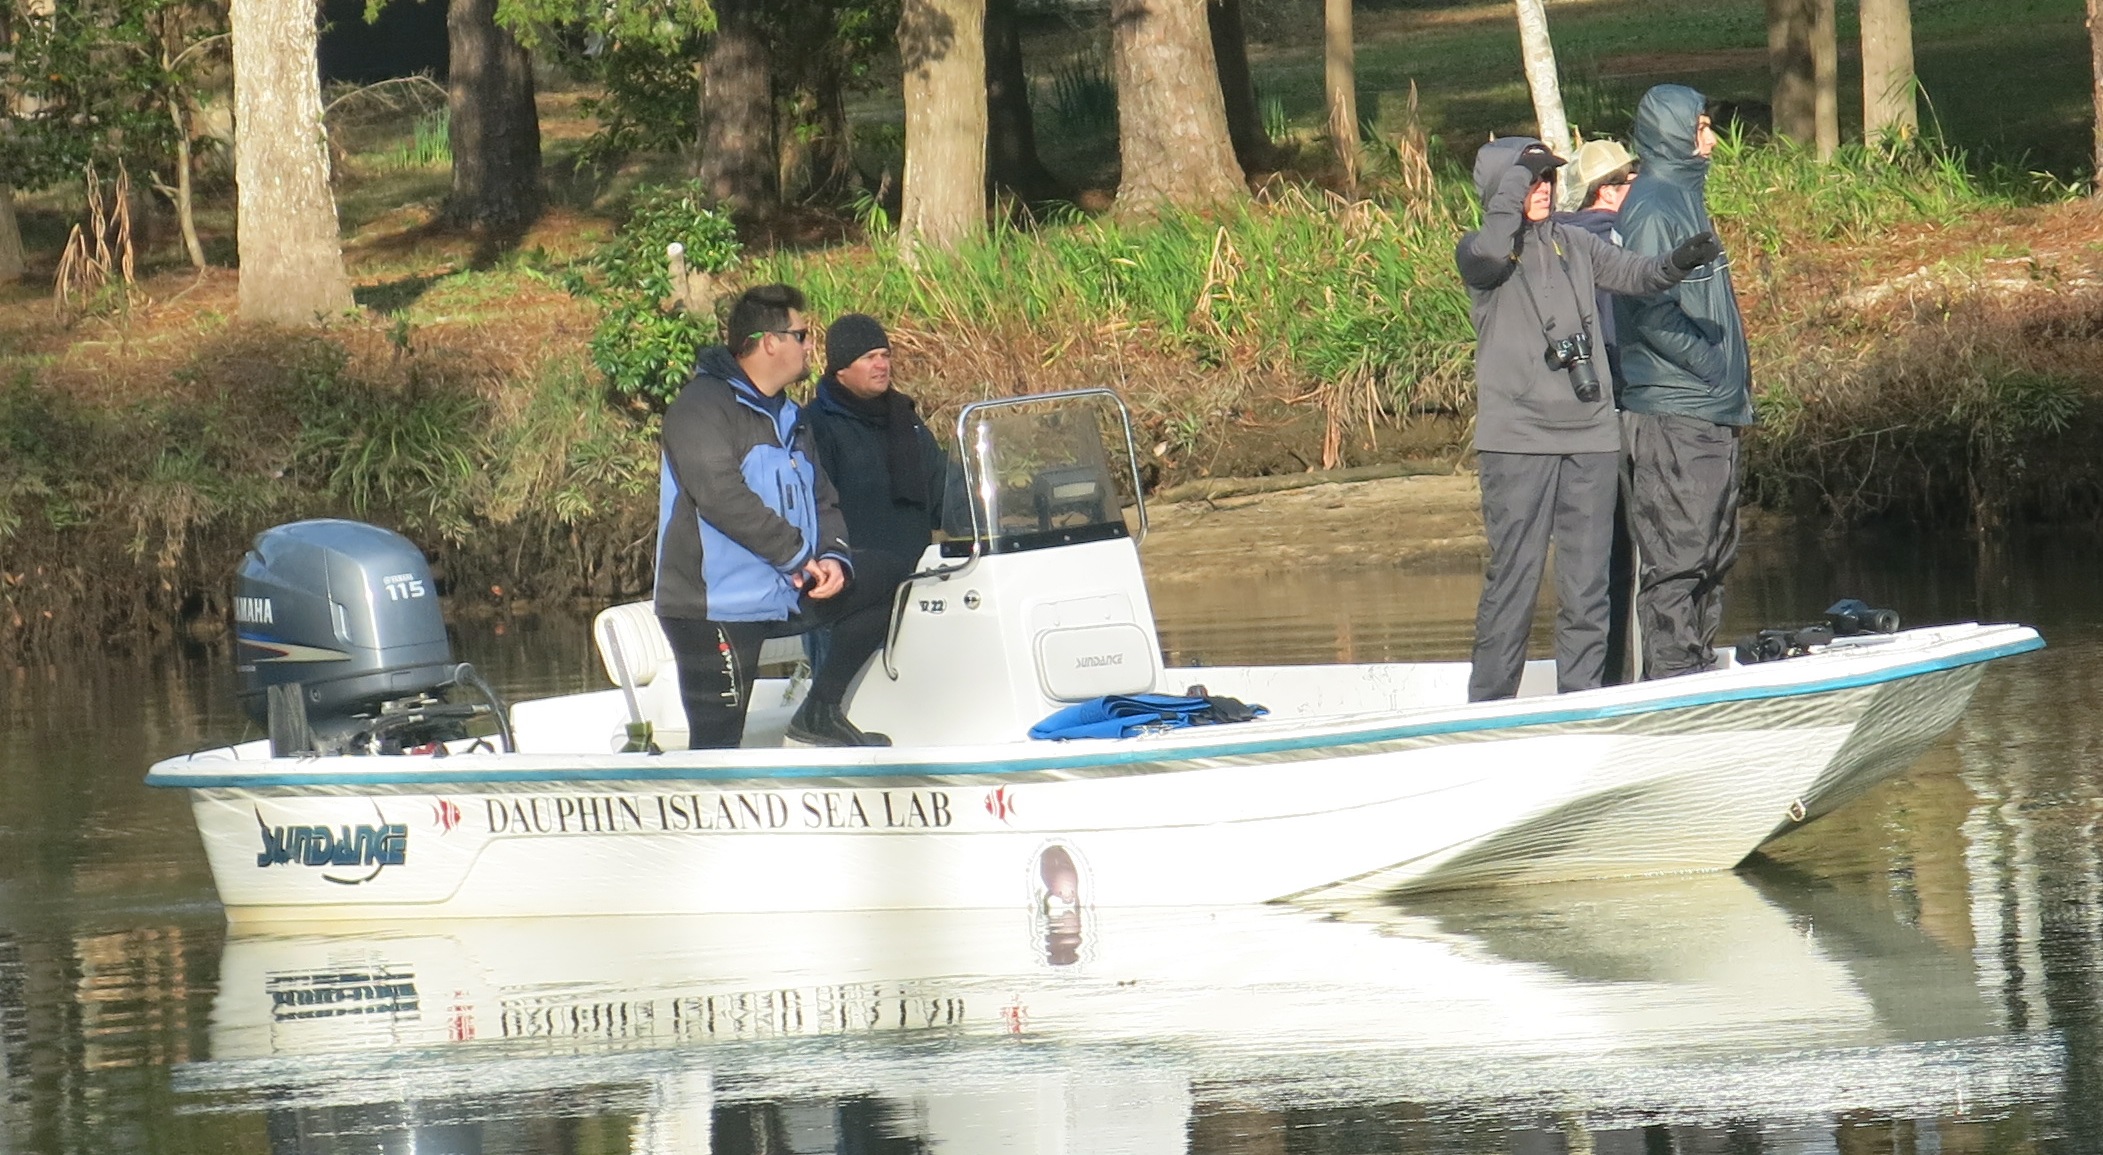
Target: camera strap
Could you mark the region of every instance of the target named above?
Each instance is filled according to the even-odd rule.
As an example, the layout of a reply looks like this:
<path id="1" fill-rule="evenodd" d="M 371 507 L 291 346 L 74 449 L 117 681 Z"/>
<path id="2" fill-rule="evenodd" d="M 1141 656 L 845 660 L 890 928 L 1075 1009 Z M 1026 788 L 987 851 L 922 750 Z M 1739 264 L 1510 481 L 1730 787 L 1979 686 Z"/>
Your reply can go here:
<path id="1" fill-rule="evenodd" d="M 1555 319 L 1549 316 L 1543 308 L 1532 280 L 1528 276 L 1523 251 L 1516 262 L 1516 273 L 1533 307 L 1545 338 L 1552 349 L 1558 339 L 1554 331 Z M 1583 297 L 1577 292 L 1567 256 L 1560 241 L 1553 236 L 1554 229 L 1541 230 L 1549 236 L 1549 243 L 1562 270 L 1567 285 L 1578 310 L 1577 332 L 1584 334 L 1589 342 L 1592 328 L 1586 324 Z"/>

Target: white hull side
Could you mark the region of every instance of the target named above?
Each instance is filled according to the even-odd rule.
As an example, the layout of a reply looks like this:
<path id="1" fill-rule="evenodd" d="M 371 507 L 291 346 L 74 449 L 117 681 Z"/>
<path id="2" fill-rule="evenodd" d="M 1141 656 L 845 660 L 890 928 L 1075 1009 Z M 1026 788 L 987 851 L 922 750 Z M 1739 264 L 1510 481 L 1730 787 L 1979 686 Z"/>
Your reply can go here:
<path id="1" fill-rule="evenodd" d="M 1968 628 L 1972 633 L 1908 648 L 1548 699 L 1188 730 L 1132 740 L 894 750 L 699 752 L 674 756 L 457 755 L 449 759 L 194 760 L 155 768 L 159 784 L 186 783 L 221 898 L 236 921 L 631 913 L 674 914 L 999 907 L 1046 896 L 1045 851 L 1059 846 L 1078 872 L 1077 901 L 1100 906 L 1226 905 L 1304 896 L 1350 900 L 1441 887 L 1728 868 L 1762 842 L 1897 770 L 1962 712 L 1984 657 L 2037 644 L 2029 631 Z"/>

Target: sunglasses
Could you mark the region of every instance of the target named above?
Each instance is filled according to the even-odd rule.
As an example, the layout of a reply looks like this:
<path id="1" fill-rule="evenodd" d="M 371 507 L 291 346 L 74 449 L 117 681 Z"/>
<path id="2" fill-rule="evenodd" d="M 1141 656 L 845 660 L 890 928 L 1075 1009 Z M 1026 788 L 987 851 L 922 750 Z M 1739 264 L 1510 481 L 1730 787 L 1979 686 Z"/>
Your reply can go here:
<path id="1" fill-rule="evenodd" d="M 751 334 L 754 340 L 765 334 L 769 333 L 788 336 L 794 339 L 800 344 L 808 344 L 810 330 L 806 327 L 797 329 L 765 330 Z"/>

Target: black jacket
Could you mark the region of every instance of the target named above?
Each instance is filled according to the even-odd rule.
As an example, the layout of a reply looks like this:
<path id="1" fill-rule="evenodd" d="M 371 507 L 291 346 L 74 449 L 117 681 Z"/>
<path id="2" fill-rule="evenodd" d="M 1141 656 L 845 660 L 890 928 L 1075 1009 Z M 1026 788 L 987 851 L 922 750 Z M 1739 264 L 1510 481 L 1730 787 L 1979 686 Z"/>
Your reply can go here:
<path id="1" fill-rule="evenodd" d="M 1623 407 L 1636 412 L 1697 417 L 1721 425 L 1743 426 L 1753 423 L 1748 349 L 1726 255 L 1689 273 L 1679 285 L 1661 293 L 1616 301 L 1622 363 L 1626 378 L 1621 396 Z M 1680 85 L 1660 85 L 1648 91 L 1638 106 L 1633 140 L 1643 168 L 1619 214 L 1623 246 L 1634 253 L 1666 254 L 1689 236 L 1714 229 L 1704 199 L 1709 160 L 1695 155 L 1697 121 L 1705 106 L 1700 93 Z"/>
<path id="2" fill-rule="evenodd" d="M 851 552 L 833 488 L 816 464 L 808 426 L 795 402 L 783 397 L 777 414 L 747 380 L 727 348 L 717 346 L 701 353 L 693 377 L 664 414 L 655 600 L 658 617 L 723 621 L 782 621 L 797 611 L 801 595 L 789 576 L 815 557 L 832 557 L 851 567 Z"/>
<path id="3" fill-rule="evenodd" d="M 807 415 L 820 468 L 832 480 L 849 535 L 857 549 L 875 549 L 900 556 L 913 566 L 933 539 L 934 530 L 942 525 L 943 504 L 946 492 L 947 459 L 923 421 L 913 416 L 924 474 L 915 490 L 925 496 L 918 503 L 897 497 L 892 480 L 886 428 L 837 399 L 844 388 L 830 375 L 821 380 Z"/>
<path id="4" fill-rule="evenodd" d="M 1609 369 L 1601 348 L 1596 293 L 1601 288 L 1617 293 L 1651 293 L 1675 284 L 1681 274 L 1664 257 L 1634 255 L 1579 229 L 1550 220 L 1527 222 L 1523 210 L 1533 178 L 1516 160 L 1533 138 L 1506 137 L 1482 146 L 1473 169 L 1483 204 L 1482 227 L 1463 236 L 1456 251 L 1456 264 L 1471 297 L 1471 316 L 1476 332 L 1477 411 L 1474 447 L 1483 452 L 1554 454 L 1620 451 L 1621 445 Z M 1604 387 L 1597 401 L 1578 401 L 1568 372 L 1550 366 L 1545 358 L 1551 339 L 1572 336 L 1582 329 L 1592 337 L 1594 364 Z"/>

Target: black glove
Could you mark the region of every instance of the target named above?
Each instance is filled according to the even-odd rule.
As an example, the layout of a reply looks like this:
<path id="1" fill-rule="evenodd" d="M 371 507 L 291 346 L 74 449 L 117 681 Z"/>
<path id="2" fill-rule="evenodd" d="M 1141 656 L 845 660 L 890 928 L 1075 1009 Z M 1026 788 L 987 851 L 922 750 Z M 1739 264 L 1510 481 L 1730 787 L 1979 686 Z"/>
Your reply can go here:
<path id="1" fill-rule="evenodd" d="M 1550 173 L 1565 163 L 1563 159 L 1557 156 L 1544 144 L 1537 142 L 1524 147 L 1515 162 L 1518 166 L 1526 169 L 1536 183 L 1549 178 Z"/>
<path id="2" fill-rule="evenodd" d="M 1713 233 L 1705 231 L 1687 239 L 1671 252 L 1670 261 L 1674 267 L 1683 271 L 1691 271 L 1717 258 L 1722 252 L 1720 241 Z"/>

